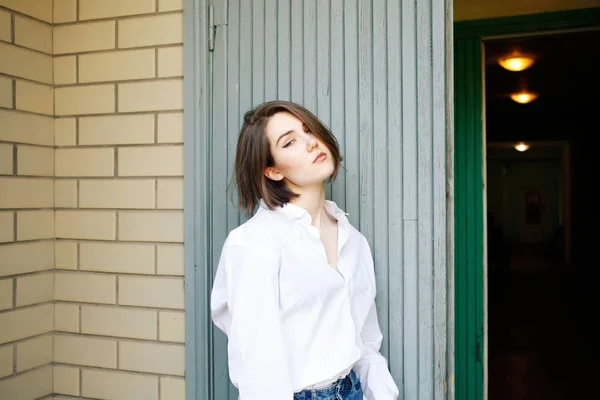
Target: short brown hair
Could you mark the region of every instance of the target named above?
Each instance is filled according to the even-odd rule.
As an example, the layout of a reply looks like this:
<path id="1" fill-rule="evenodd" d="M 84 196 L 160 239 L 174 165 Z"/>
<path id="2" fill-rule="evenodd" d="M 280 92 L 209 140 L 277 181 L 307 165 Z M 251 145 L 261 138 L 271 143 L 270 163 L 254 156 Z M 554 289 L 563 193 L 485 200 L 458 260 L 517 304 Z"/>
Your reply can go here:
<path id="1" fill-rule="evenodd" d="M 238 208 L 250 214 L 262 198 L 269 209 L 284 205 L 294 198 L 299 196 L 288 188 L 283 181 L 273 181 L 264 175 L 265 168 L 275 164 L 265 132 L 267 124 L 271 117 L 280 112 L 288 112 L 302 121 L 315 136 L 324 143 L 331 153 L 334 163 L 334 170 L 329 180 L 335 179 L 342 161 L 337 140 L 326 126 L 312 113 L 300 105 L 285 101 L 272 101 L 264 103 L 245 113 L 243 126 L 242 126 L 237 145 L 235 165 L 235 177 L 239 199 Z"/>

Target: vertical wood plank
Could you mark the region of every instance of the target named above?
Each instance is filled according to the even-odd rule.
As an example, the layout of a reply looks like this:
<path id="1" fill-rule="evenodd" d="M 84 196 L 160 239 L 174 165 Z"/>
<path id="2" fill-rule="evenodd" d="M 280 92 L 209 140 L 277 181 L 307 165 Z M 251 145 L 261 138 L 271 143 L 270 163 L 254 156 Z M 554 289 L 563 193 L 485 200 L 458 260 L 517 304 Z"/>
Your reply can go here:
<path id="1" fill-rule="evenodd" d="M 344 51 L 345 89 L 345 126 L 346 182 L 346 211 L 350 222 L 360 230 L 360 193 L 359 184 L 360 180 L 359 135 L 359 128 L 358 83 L 358 67 L 357 63 L 358 57 L 358 5 L 356 0 L 346 0 L 344 4 Z"/>
<path id="2" fill-rule="evenodd" d="M 447 135 L 446 129 L 448 116 L 446 108 L 447 103 L 446 90 L 446 85 L 454 80 L 448 78 L 446 59 L 446 54 L 448 50 L 446 46 L 446 7 L 444 3 L 432 1 L 432 6 L 432 81 L 433 103 L 432 139 L 433 225 L 433 258 L 432 263 L 433 269 L 433 332 L 434 360 L 445 359 L 448 352 L 448 321 L 446 307 L 448 297 L 448 276 L 447 237 L 447 217 L 449 213 L 446 193 L 447 169 L 447 149 L 446 145 Z M 434 362 L 433 381 L 432 388 L 433 394 L 432 398 L 438 400 L 445 399 L 450 388 L 447 379 L 448 368 L 441 363 Z"/>
<path id="3" fill-rule="evenodd" d="M 419 238 L 418 251 L 418 326 L 419 376 L 418 399 L 433 399 L 433 337 L 432 333 L 433 321 L 433 252 L 432 241 L 427 239 L 433 237 L 432 204 L 433 200 L 432 175 L 432 151 L 433 145 L 432 118 L 433 114 L 432 71 L 431 0 L 419 0 L 417 4 L 416 14 L 417 44 L 417 134 L 417 146 L 418 150 L 417 167 L 418 196 L 419 200 L 417 209 L 418 215 L 418 234 Z"/>
<path id="4" fill-rule="evenodd" d="M 278 82 L 277 53 L 278 46 L 277 39 L 277 29 L 278 25 L 277 16 L 277 0 L 265 0 L 265 5 L 264 9 L 265 13 L 264 21 L 265 39 L 265 76 L 264 101 L 271 101 L 277 99 Z"/>
<path id="5" fill-rule="evenodd" d="M 277 0 L 277 75 L 278 79 L 277 84 L 277 98 L 281 100 L 291 100 L 291 39 L 291 28 L 292 30 L 291 17 L 290 0 Z"/>
<path id="6" fill-rule="evenodd" d="M 228 63 L 226 67 L 227 73 L 227 126 L 226 126 L 228 149 L 227 156 L 228 208 L 226 223 L 228 232 L 237 227 L 239 220 L 239 213 L 233 204 L 237 205 L 238 200 L 237 191 L 235 190 L 234 173 L 236 144 L 241 124 L 240 115 L 242 112 L 239 107 L 240 89 L 239 91 L 240 67 L 240 0 L 230 0 L 228 12 L 229 18 L 229 23 L 227 27 L 229 42 L 227 47 L 228 57 Z M 215 49 L 217 52 L 221 49 Z"/>
<path id="7" fill-rule="evenodd" d="M 402 74 L 401 53 L 401 27 L 398 22 L 401 18 L 401 12 L 400 3 L 396 1 L 387 1 L 387 29 L 388 119 L 388 196 L 389 218 L 389 323 L 388 339 L 389 345 L 389 363 L 392 374 L 399 385 L 399 389 L 402 397 L 404 390 L 403 380 L 404 372 L 404 353 L 403 349 L 404 337 L 403 325 L 404 321 L 403 280 L 403 259 L 404 239 L 402 217 L 403 202 L 402 183 L 403 170 L 402 165 L 402 100 L 401 93 L 402 87 L 401 78 Z"/>
<path id="8" fill-rule="evenodd" d="M 369 190 L 372 207 L 374 251 L 377 275 L 376 276 L 378 292 L 377 303 L 381 331 L 386 333 L 380 349 L 385 358 L 389 358 L 390 331 L 389 326 L 390 313 L 389 304 L 389 233 L 388 229 L 389 223 L 388 211 L 389 207 L 389 175 L 392 169 L 389 163 L 388 114 L 387 92 L 388 88 L 387 71 L 387 39 L 386 0 L 373 0 L 372 9 L 373 48 L 372 52 L 373 102 L 373 156 L 371 161 L 373 181 L 373 188 Z"/>
<path id="9" fill-rule="evenodd" d="M 304 59 L 304 53 L 303 37 L 304 33 L 303 18 L 303 2 L 295 1 L 291 1 L 291 15 L 290 19 L 291 31 L 291 74 L 290 78 L 291 82 L 291 101 L 300 104 L 304 104 L 304 85 L 303 81 L 304 73 L 304 67 L 303 63 Z"/>
<path id="10" fill-rule="evenodd" d="M 344 8 L 343 0 L 331 0 L 331 80 L 331 129 L 337 140 L 343 157 L 342 165 L 345 166 L 347 163 L 345 151 L 346 144 L 345 135 L 345 93 L 344 82 L 345 78 L 344 69 L 344 52 L 345 48 L 344 39 Z M 346 174 L 343 166 L 339 172 L 337 179 L 332 185 L 332 198 L 338 205 L 341 209 L 346 210 Z"/>
<path id="11" fill-rule="evenodd" d="M 317 105 L 317 29 L 316 12 L 317 2 L 308 1 L 310 2 L 303 2 L 303 59 L 304 73 L 303 82 L 304 92 L 303 105 L 312 112 L 318 114 Z"/>
<path id="12" fill-rule="evenodd" d="M 252 0 L 252 34 L 251 38 L 252 42 L 252 108 L 263 102 L 265 97 L 265 13 L 264 4 L 265 0 Z"/>
<path id="13" fill-rule="evenodd" d="M 417 170 L 417 80 L 416 61 L 417 57 L 416 48 L 416 17 L 415 2 L 410 0 L 402 0 L 402 87 L 403 109 L 403 209 L 404 231 L 404 323 L 404 364 L 411 367 L 404 369 L 404 398 L 418 399 L 419 358 L 418 353 L 419 346 L 418 339 L 418 244 L 419 246 L 417 223 L 418 214 L 417 209 L 418 203 Z"/>

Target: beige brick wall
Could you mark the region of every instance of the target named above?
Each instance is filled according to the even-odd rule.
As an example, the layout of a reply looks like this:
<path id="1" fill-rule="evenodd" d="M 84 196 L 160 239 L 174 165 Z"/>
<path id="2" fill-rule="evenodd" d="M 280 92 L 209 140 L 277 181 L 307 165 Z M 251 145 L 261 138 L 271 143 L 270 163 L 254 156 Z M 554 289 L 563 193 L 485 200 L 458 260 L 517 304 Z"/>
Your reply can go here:
<path id="1" fill-rule="evenodd" d="M 53 388 L 54 282 L 54 121 L 52 30 L 52 0 L 0 0 L 0 399 L 36 399 L 53 393 Z"/>
<path id="2" fill-rule="evenodd" d="M 73 10 L 76 1 L 54 0 L 54 24 L 55 142 L 54 166 L 55 236 L 55 279 L 54 392 L 58 395 L 98 399 L 124 399 L 184 400 L 183 230 L 182 21 L 181 1 L 147 0 L 79 0 L 78 9 Z"/>
<path id="3" fill-rule="evenodd" d="M 183 107 L 182 0 L 0 0 L 0 207 L 0 399 L 76 398 L 183 400 L 185 396 L 184 370 L 183 205 Z"/>

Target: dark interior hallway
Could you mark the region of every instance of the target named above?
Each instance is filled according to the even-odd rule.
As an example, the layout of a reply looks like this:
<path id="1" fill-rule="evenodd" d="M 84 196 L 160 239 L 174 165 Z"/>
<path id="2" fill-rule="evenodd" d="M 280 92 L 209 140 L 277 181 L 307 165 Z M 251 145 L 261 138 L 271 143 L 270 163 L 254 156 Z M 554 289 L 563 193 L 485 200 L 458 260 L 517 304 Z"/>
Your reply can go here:
<path id="1" fill-rule="evenodd" d="M 512 251 L 508 261 L 508 271 L 497 270 L 491 273 L 488 280 L 489 359 L 489 400 L 545 399 L 550 400 L 568 399 L 575 398 L 569 393 L 572 367 L 575 362 L 573 349 L 569 346 L 575 339 L 575 322 L 572 307 L 571 286 L 568 269 L 564 262 L 553 254 L 539 247 L 522 247 Z"/>

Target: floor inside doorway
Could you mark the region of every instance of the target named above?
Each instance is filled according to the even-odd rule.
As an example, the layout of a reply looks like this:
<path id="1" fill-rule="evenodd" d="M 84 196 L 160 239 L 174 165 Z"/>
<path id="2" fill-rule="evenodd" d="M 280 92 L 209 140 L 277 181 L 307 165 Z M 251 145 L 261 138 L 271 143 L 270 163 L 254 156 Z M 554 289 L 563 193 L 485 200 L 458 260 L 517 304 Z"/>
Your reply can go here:
<path id="1" fill-rule="evenodd" d="M 555 255 L 538 247 L 531 246 L 514 249 L 506 261 L 507 269 L 499 268 L 489 272 L 488 283 L 488 320 L 489 400 L 534 400 L 538 399 L 557 400 L 581 398 L 576 394 L 584 390 L 580 380 L 588 367 L 582 362 L 579 351 L 582 338 L 578 335 L 572 280 L 565 262 Z"/>

